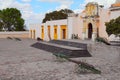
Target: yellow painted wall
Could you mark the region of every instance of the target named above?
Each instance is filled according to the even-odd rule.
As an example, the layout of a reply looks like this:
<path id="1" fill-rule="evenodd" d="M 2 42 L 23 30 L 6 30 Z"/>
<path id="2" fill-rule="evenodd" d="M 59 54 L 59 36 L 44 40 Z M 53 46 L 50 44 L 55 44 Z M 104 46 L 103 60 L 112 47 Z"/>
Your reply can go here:
<path id="1" fill-rule="evenodd" d="M 87 29 L 86 24 L 87 24 L 85 20 L 83 23 L 83 31 L 85 34 L 86 31 L 86 27 Z"/>
<path id="2" fill-rule="evenodd" d="M 32 38 L 32 30 L 30 30 L 30 38 Z"/>
<path id="3" fill-rule="evenodd" d="M 51 41 L 51 35 L 50 28 L 52 27 L 48 26 L 48 36 Z"/>
<path id="4" fill-rule="evenodd" d="M 91 16 L 96 15 L 95 10 L 96 10 L 96 6 L 93 4 L 89 4 L 86 6 L 86 10 L 87 16 Z"/>
<path id="5" fill-rule="evenodd" d="M 36 33 L 35 35 L 36 31 L 34 29 L 33 31 L 33 39 L 35 39 L 35 37 Z"/>
<path id="6" fill-rule="evenodd" d="M 41 26 L 41 38 L 44 39 L 44 26 Z"/>
<path id="7" fill-rule="evenodd" d="M 48 26 L 48 34 L 50 34 L 50 26 Z"/>
<path id="8" fill-rule="evenodd" d="M 61 39 L 66 39 L 67 37 L 67 26 L 65 25 L 61 25 L 61 30 L 60 31 L 61 35 Z"/>
<path id="9" fill-rule="evenodd" d="M 54 39 L 57 40 L 58 38 L 58 37 L 57 30 L 58 32 L 57 28 L 58 28 L 56 24 L 54 27 Z"/>

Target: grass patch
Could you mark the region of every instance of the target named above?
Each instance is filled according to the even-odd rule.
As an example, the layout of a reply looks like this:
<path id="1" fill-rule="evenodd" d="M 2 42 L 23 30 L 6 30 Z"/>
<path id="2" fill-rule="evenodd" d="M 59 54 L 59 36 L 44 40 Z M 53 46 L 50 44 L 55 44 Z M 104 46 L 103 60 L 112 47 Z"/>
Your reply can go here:
<path id="1" fill-rule="evenodd" d="M 14 38 L 8 37 L 6 38 L 12 40 Z"/>
<path id="2" fill-rule="evenodd" d="M 19 38 L 13 38 L 17 41 L 21 41 L 21 39 Z"/>
<path id="3" fill-rule="evenodd" d="M 73 60 L 66 56 L 66 55 L 59 53 L 55 53 L 52 55 L 56 55 L 54 56 L 61 58 L 62 60 L 62 58 L 67 60 L 68 61 L 75 63 L 78 67 L 78 73 L 80 71 L 81 72 L 82 70 L 83 74 L 85 71 L 85 73 L 89 71 L 95 74 L 101 74 L 101 71 L 97 69 L 92 65 L 89 64 L 85 62 Z"/>

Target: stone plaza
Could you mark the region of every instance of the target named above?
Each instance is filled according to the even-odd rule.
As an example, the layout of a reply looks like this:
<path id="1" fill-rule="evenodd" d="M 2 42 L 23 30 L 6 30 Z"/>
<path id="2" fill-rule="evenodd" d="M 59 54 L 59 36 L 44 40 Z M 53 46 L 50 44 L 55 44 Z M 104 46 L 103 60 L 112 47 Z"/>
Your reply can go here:
<path id="1" fill-rule="evenodd" d="M 108 46 L 104 44 L 92 42 L 86 42 L 90 44 L 88 44 L 88 49 L 92 56 L 93 57 L 86 57 L 72 58 L 75 60 L 84 61 L 94 66 L 102 72 L 101 74 L 86 73 L 86 74 L 77 73 L 76 70 L 76 64 L 73 63 L 68 61 L 62 62 L 57 61 L 56 57 L 51 53 L 40 49 L 37 49 L 30 46 L 38 41 L 30 39 L 21 39 L 21 41 L 20 41 L 13 39 L 0 39 L 0 80 L 118 80 L 120 79 L 119 74 L 120 76 L 120 47 Z M 84 42 L 86 43 L 85 40 Z M 81 42 L 80 40 L 79 42 Z M 77 43 L 77 40 L 76 41 Z"/>

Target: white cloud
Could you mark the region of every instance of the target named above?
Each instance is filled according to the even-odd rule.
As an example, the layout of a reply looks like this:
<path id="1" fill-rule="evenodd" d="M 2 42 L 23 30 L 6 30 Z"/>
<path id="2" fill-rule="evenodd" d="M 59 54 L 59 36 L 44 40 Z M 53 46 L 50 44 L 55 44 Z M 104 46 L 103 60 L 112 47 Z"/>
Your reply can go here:
<path id="1" fill-rule="evenodd" d="M 27 21 L 31 23 L 38 23 L 42 22 L 43 17 L 44 19 L 44 14 L 40 13 L 41 14 L 35 13 L 31 13 L 29 18 L 27 18 L 28 20 Z"/>
<path id="2" fill-rule="evenodd" d="M 33 0 L 22 0 L 20 1 L 27 2 L 31 2 Z"/>
<path id="3" fill-rule="evenodd" d="M 83 11 L 83 9 L 75 9 L 74 11 L 75 13 L 79 13 Z"/>
<path id="4" fill-rule="evenodd" d="M 22 12 L 25 11 L 31 11 L 32 9 L 31 5 L 28 3 L 20 3 L 16 1 L 12 3 L 13 4 L 7 7 L 11 7 L 16 8 L 18 9 L 22 11 Z"/>
<path id="5" fill-rule="evenodd" d="M 12 5 L 12 3 L 16 0 L 0 0 L 0 9 L 2 9 L 6 8 L 11 5 Z"/>
<path id="6" fill-rule="evenodd" d="M 31 4 L 29 2 L 33 0 L 20 0 L 26 3 L 21 3 L 16 0 L 0 0 L 0 9 L 4 9 L 8 7 L 12 7 L 16 8 L 20 10 L 22 14 L 22 17 L 25 19 L 26 23 L 26 24 L 33 23 L 40 23 L 44 17 L 44 14 L 42 13 L 35 13 L 32 8 Z M 114 0 L 103 0 L 105 1 L 97 0 L 84 0 L 84 3 L 79 5 L 79 9 L 74 10 L 74 12 L 76 12 L 77 13 L 82 11 L 83 9 L 84 11 L 85 5 L 89 2 L 98 2 L 100 4 L 105 5 L 103 6 L 108 7 L 116 1 Z M 40 1 L 45 2 L 58 3 L 61 5 L 55 8 L 58 10 L 60 9 L 69 8 L 74 2 L 74 0 L 37 0 Z M 49 10 L 48 12 L 52 11 L 53 10 Z"/>
<path id="7" fill-rule="evenodd" d="M 0 0 L 0 9 L 4 9 L 9 7 L 9 8 L 16 8 L 19 9 L 21 12 L 22 13 L 22 16 L 25 19 L 25 23 L 27 25 L 31 23 L 40 23 L 44 16 L 44 14 L 41 13 L 35 13 L 35 12 L 33 12 L 32 7 L 29 3 L 21 3 L 15 0 Z M 27 2 L 28 0 L 26 0 Z M 25 0 L 24 0 L 25 1 Z M 30 0 L 29 1 L 30 1 Z"/>
<path id="8" fill-rule="evenodd" d="M 37 1 L 46 2 L 55 2 L 68 5 L 68 4 L 72 4 L 70 3 L 74 1 L 72 0 L 39 0 Z"/>
<path id="9" fill-rule="evenodd" d="M 60 6 L 59 6 L 55 8 L 59 10 L 60 9 L 70 8 L 68 7 L 72 6 L 70 5 L 74 3 L 73 0 L 39 0 L 37 1 L 45 2 L 56 3 L 60 3 Z"/>
<path id="10" fill-rule="evenodd" d="M 56 10 L 59 10 L 69 8 L 67 5 L 61 5 L 58 7 L 56 7 Z"/>
<path id="11" fill-rule="evenodd" d="M 85 5 L 86 5 L 84 2 L 82 5 L 81 3 L 78 7 L 78 9 L 72 10 L 76 13 L 79 13 L 83 11 L 85 9 Z"/>

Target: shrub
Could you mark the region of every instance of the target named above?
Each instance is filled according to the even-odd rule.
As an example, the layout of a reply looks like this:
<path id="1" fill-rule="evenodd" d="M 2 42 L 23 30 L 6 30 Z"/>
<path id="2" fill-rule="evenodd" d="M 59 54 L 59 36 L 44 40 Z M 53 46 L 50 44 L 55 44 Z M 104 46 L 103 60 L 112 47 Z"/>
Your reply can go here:
<path id="1" fill-rule="evenodd" d="M 106 45 L 110 45 L 110 44 L 107 40 L 106 38 L 99 37 L 95 39 L 95 41 L 105 43 Z"/>
<path id="2" fill-rule="evenodd" d="M 78 36 L 78 34 L 72 34 L 72 39 L 79 39 Z"/>
<path id="3" fill-rule="evenodd" d="M 118 18 L 110 20 L 110 22 L 106 22 L 105 24 L 106 26 L 106 30 L 109 35 L 113 34 L 118 35 L 120 34 L 120 15 Z"/>
<path id="4" fill-rule="evenodd" d="M 37 36 L 37 41 L 43 41 L 43 39 L 42 39 L 38 37 Z"/>
<path id="5" fill-rule="evenodd" d="M 6 38 L 12 40 L 12 38 L 10 37 L 8 37 Z"/>
<path id="6" fill-rule="evenodd" d="M 21 39 L 19 38 L 13 38 L 17 41 L 21 41 Z"/>

